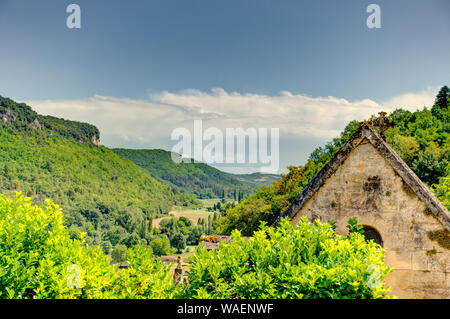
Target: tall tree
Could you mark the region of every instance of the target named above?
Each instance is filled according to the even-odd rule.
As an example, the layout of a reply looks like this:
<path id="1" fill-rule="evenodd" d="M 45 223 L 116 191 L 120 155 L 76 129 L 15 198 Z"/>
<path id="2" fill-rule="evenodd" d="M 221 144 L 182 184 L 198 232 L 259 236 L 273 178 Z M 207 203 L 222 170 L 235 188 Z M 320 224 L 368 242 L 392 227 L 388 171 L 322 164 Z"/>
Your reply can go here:
<path id="1" fill-rule="evenodd" d="M 450 90 L 447 86 L 443 86 L 445 87 L 442 87 L 436 97 L 435 101 L 435 105 L 439 107 L 440 108 L 447 108 L 448 106 L 448 101 L 450 97 Z"/>

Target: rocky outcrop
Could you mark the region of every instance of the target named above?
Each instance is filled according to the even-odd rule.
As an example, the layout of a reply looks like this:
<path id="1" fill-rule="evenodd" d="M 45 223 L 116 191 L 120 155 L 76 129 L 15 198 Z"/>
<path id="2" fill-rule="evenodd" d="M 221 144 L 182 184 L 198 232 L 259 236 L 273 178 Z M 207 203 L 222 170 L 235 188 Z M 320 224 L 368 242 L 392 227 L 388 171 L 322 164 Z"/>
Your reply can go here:
<path id="1" fill-rule="evenodd" d="M 17 131 L 26 131 L 26 128 L 30 128 L 41 131 L 48 131 L 50 135 L 57 134 L 64 138 L 72 138 L 81 143 L 86 144 L 92 144 L 100 148 L 100 132 L 96 126 L 86 123 L 67 120 L 48 115 L 41 115 L 36 112 L 29 106 L 24 103 L 17 103 L 11 99 L 0 96 L 0 124 L 3 123 Z"/>
<path id="2" fill-rule="evenodd" d="M 15 121 L 16 119 L 16 117 L 13 112 L 9 109 L 7 109 L 5 114 L 2 115 L 2 121 L 5 123 L 11 123 Z"/>
<path id="3" fill-rule="evenodd" d="M 100 147 L 100 136 L 98 135 L 96 136 L 92 136 L 91 140 L 92 144 L 93 144 L 98 147 Z"/>
<path id="4" fill-rule="evenodd" d="M 37 118 L 31 123 L 30 122 L 30 126 L 35 129 L 40 130 L 41 130 L 41 126 Z"/>

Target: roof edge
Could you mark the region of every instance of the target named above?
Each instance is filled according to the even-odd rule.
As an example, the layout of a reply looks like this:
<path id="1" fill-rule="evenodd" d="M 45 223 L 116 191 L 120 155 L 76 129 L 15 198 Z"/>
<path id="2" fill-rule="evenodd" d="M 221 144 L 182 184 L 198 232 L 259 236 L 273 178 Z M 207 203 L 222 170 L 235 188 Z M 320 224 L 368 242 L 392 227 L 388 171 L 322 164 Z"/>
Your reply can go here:
<path id="1" fill-rule="evenodd" d="M 351 151 L 355 148 L 366 138 L 381 154 L 390 164 L 394 170 L 424 203 L 436 218 L 450 231 L 450 215 L 447 209 L 431 191 L 417 176 L 392 148 L 383 140 L 369 123 L 363 122 L 357 130 L 337 152 L 334 156 L 307 185 L 289 206 L 289 207 L 280 214 L 272 225 L 273 227 L 277 227 L 282 218 L 293 218 L 297 213 L 325 182 L 347 158 Z"/>

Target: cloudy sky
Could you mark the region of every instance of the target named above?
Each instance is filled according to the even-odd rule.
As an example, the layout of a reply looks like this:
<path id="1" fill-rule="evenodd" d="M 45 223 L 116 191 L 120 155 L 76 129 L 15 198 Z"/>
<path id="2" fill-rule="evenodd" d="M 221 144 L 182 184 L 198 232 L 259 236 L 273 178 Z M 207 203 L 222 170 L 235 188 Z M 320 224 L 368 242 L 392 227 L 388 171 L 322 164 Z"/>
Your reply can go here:
<path id="1" fill-rule="evenodd" d="M 148 1 L 44 1 L 0 0 L 0 95 L 27 102 L 38 112 L 94 124 L 101 130 L 102 144 L 112 147 L 171 149 L 174 143 L 169 137 L 173 129 L 180 127 L 192 128 L 194 119 L 202 119 L 204 127 L 231 128 L 280 128 L 280 169 L 287 165 L 304 163 L 311 151 L 337 136 L 349 121 L 366 119 L 381 110 L 389 112 L 398 107 L 414 110 L 431 104 L 440 87 L 450 83 L 450 40 L 450 1 L 267 1 L 259 0 L 235 1 L 231 0 L 189 1 L 160 0 Z M 81 6 L 82 27 L 78 30 L 66 28 L 66 6 L 75 2 Z M 366 8 L 372 2 L 381 6 L 381 29 L 368 29 Z M 236 172 L 249 171 L 244 167 L 221 167 Z"/>

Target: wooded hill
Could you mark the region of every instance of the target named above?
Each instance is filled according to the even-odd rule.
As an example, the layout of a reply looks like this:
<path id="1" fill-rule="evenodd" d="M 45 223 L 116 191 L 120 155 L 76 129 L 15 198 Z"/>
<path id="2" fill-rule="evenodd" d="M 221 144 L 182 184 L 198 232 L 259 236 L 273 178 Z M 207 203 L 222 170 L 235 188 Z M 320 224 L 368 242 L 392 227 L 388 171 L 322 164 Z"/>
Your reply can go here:
<path id="1" fill-rule="evenodd" d="M 99 132 L 96 127 L 88 124 L 39 115 L 28 106 L 0 96 L 0 189 L 0 193 L 12 196 L 15 191 L 20 191 L 38 204 L 49 198 L 62 207 L 65 214 L 65 222 L 70 228 L 71 236 L 75 237 L 82 231 L 87 232 L 89 244 L 98 244 L 109 249 L 120 242 L 129 246 L 148 240 L 147 228 L 149 219 L 168 213 L 173 205 L 182 205 L 194 198 L 188 196 L 182 197 L 174 194 L 172 189 L 151 177 L 130 161 L 119 156 L 109 149 L 99 145 Z"/>
<path id="2" fill-rule="evenodd" d="M 112 149 L 116 154 L 130 160 L 150 174 L 150 176 L 175 188 L 184 193 L 190 193 L 194 194 L 199 198 L 229 198 L 237 200 L 250 194 L 255 187 L 271 184 L 281 177 L 277 175 L 265 174 L 257 174 L 239 175 L 226 173 L 204 163 L 195 162 L 191 158 L 189 162 L 175 163 L 172 159 L 171 152 L 159 149 L 143 149 L 139 150 L 131 149 Z"/>

